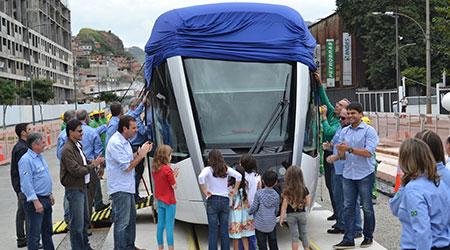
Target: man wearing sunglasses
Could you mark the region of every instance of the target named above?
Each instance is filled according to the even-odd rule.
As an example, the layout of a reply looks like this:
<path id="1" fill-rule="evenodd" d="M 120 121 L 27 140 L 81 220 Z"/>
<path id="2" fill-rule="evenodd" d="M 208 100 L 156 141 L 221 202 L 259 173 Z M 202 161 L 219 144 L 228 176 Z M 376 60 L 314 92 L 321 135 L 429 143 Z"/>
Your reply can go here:
<path id="1" fill-rule="evenodd" d="M 340 113 L 342 109 L 346 107 L 350 102 L 345 98 L 339 101 L 333 106 L 330 102 L 323 87 L 320 75 L 317 69 L 314 73 L 314 76 L 318 83 L 319 88 L 319 94 L 321 103 L 324 104 L 321 108 L 321 123 L 323 128 L 323 132 L 321 135 L 322 141 L 326 144 L 332 141 L 333 138 L 340 125 L 339 118 Z M 325 179 L 326 184 L 329 194 L 333 209 L 333 215 L 327 218 L 327 220 L 336 220 L 336 206 L 333 189 L 334 167 L 332 163 L 328 163 L 325 159 L 329 156 L 333 154 L 332 150 L 327 147 L 324 147 L 323 160 Z"/>
<path id="2" fill-rule="evenodd" d="M 89 213 L 87 189 L 91 177 L 90 172 L 99 165 L 104 163 L 105 160 L 100 153 L 96 159 L 90 160 L 83 151 L 83 147 L 81 143 L 83 136 L 83 131 L 82 122 L 76 119 L 72 119 L 66 125 L 67 140 L 61 152 L 61 161 L 60 178 L 61 182 L 65 188 L 65 194 L 69 202 L 70 236 L 70 240 L 72 249 L 91 249 L 88 238 L 88 231 L 90 218 Z"/>

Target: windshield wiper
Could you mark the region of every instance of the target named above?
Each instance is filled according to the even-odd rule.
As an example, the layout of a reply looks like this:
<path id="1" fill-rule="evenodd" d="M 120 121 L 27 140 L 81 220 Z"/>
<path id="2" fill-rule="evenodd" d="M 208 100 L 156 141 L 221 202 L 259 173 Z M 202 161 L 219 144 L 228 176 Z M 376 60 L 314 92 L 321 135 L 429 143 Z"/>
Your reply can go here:
<path id="1" fill-rule="evenodd" d="M 286 89 L 282 98 L 278 104 L 277 105 L 274 111 L 270 117 L 264 128 L 260 134 L 257 140 L 252 146 L 248 153 L 251 154 L 259 153 L 259 152 L 261 148 L 265 142 L 278 121 L 282 116 L 289 105 L 289 101 L 285 99 L 286 97 Z M 287 89 L 287 82 L 289 78 L 289 74 L 288 73 L 286 80 L 286 87 Z"/>

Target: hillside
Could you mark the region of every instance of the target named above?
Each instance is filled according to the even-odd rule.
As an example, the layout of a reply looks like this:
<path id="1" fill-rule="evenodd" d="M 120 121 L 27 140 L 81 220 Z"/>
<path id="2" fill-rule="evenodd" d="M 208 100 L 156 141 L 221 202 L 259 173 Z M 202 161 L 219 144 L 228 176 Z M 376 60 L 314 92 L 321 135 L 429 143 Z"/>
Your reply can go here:
<path id="1" fill-rule="evenodd" d="M 109 55 L 122 55 L 132 57 L 130 53 L 124 50 L 123 41 L 118 37 L 110 31 L 99 31 L 87 28 L 82 28 L 78 34 L 75 39 L 84 44 L 92 46 L 92 53 L 106 56 Z"/>
<path id="2" fill-rule="evenodd" d="M 132 54 L 132 56 L 136 59 L 138 63 L 143 63 L 145 60 L 145 52 L 140 48 L 136 46 L 132 46 L 134 47 L 126 48 L 126 52 L 127 51 Z"/>

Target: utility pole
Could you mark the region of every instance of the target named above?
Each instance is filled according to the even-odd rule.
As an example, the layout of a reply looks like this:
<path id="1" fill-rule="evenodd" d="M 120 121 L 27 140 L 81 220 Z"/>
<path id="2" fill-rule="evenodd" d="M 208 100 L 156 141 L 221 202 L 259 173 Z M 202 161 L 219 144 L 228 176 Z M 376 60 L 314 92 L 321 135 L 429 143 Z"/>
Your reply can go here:
<path id="1" fill-rule="evenodd" d="M 430 34 L 430 13 L 429 0 L 426 0 L 426 102 L 427 114 L 431 114 L 432 111 L 431 106 L 431 55 Z"/>
<path id="2" fill-rule="evenodd" d="M 400 82 L 400 76 L 399 57 L 399 43 L 398 24 L 398 20 L 399 16 L 398 15 L 394 15 L 395 21 L 395 34 L 396 52 L 396 80 L 397 98 L 397 109 L 400 113 L 401 109 L 400 102 L 400 94 L 399 90 Z M 397 11 L 397 6 L 396 8 L 396 13 Z"/>
<path id="3" fill-rule="evenodd" d="M 28 60 L 29 64 L 28 71 L 28 75 L 30 83 L 31 98 L 32 114 L 32 121 L 33 127 L 35 124 L 35 119 L 34 100 L 34 94 L 32 78 L 32 73 L 31 66 L 32 68 L 31 49 L 31 41 L 30 36 L 31 38 L 30 31 L 28 14 L 27 12 L 27 20 L 26 22 L 28 46 Z"/>

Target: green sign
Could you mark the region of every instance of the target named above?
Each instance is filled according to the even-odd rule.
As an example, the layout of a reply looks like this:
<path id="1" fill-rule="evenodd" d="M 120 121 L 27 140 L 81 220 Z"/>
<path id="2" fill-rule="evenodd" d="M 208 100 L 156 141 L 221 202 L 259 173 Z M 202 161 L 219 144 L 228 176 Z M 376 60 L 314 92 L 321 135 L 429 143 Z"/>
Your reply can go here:
<path id="1" fill-rule="evenodd" d="M 327 39 L 326 42 L 326 55 L 327 75 L 327 86 L 330 87 L 335 87 L 335 43 L 334 39 Z"/>

